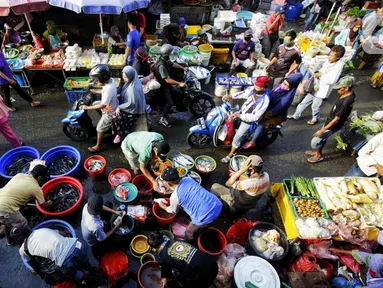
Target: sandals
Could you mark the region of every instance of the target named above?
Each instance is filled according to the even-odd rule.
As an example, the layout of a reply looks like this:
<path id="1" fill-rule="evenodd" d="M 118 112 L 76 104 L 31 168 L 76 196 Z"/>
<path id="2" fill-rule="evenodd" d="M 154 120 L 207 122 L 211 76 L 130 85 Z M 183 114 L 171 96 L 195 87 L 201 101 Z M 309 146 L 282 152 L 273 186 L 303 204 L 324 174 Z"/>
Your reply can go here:
<path id="1" fill-rule="evenodd" d="M 37 107 L 41 105 L 40 101 L 33 101 L 31 104 L 32 107 Z"/>
<path id="2" fill-rule="evenodd" d="M 287 118 L 290 119 L 296 120 L 294 116 L 295 115 L 288 115 Z"/>
<path id="3" fill-rule="evenodd" d="M 250 142 L 245 143 L 241 148 L 242 149 L 246 149 L 244 150 L 249 149 L 256 146 L 256 143 L 252 142 L 248 141 Z"/>
<path id="4" fill-rule="evenodd" d="M 233 156 L 229 157 L 231 156 L 227 156 L 221 159 L 221 163 L 222 163 L 226 164 L 230 162 L 230 161 Z"/>
<path id="5" fill-rule="evenodd" d="M 95 149 L 92 147 L 88 147 L 88 151 L 92 153 L 97 153 L 101 151 L 103 149 Z"/>
<path id="6" fill-rule="evenodd" d="M 309 163 L 316 163 L 320 162 L 324 160 L 324 158 L 322 155 L 320 158 L 316 158 L 313 156 L 309 157 L 306 159 Z"/>
<path id="7" fill-rule="evenodd" d="M 315 154 L 315 152 L 313 151 L 305 151 L 305 155 L 308 157 L 316 155 Z"/>
<path id="8" fill-rule="evenodd" d="M 306 123 L 311 126 L 315 125 L 318 121 L 310 120 Z"/>

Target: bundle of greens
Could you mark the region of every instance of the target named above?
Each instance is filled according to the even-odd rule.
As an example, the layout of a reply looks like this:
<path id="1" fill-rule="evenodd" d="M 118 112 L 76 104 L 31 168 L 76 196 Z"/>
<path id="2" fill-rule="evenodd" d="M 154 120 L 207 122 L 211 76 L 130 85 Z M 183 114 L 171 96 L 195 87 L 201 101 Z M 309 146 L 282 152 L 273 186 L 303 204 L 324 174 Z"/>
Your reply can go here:
<path id="1" fill-rule="evenodd" d="M 366 138 L 367 140 L 380 133 L 383 131 L 383 122 L 379 121 L 376 120 L 372 118 L 372 114 L 365 114 L 365 115 L 353 118 L 350 124 L 351 129 L 357 129 L 356 132 Z"/>
<path id="2" fill-rule="evenodd" d="M 337 142 L 336 150 L 339 151 L 341 150 L 346 151 L 346 150 L 348 146 L 348 144 L 344 143 L 344 142 L 340 135 L 339 135 L 335 137 L 335 139 Z"/>
<path id="3" fill-rule="evenodd" d="M 350 8 L 347 12 L 346 15 L 350 17 L 357 18 L 362 18 L 366 15 L 367 11 L 365 10 L 360 9 L 362 8 L 356 7 L 352 7 L 354 8 Z"/>
<path id="4" fill-rule="evenodd" d="M 290 185 L 291 183 L 290 190 L 290 194 L 294 196 L 294 194 L 306 197 L 318 197 L 318 195 L 313 181 L 314 180 L 301 177 L 296 177 L 292 176 L 290 179 Z"/>

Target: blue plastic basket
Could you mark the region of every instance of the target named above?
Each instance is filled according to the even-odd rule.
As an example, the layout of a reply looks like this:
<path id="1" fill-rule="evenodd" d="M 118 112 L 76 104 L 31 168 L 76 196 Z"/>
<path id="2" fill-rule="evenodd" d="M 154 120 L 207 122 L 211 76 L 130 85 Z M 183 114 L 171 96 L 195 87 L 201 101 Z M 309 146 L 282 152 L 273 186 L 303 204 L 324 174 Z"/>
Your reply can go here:
<path id="1" fill-rule="evenodd" d="M 66 173 L 61 175 L 50 175 L 51 178 L 56 178 L 64 176 L 74 176 L 78 171 L 80 167 L 81 157 L 81 155 L 79 151 L 75 148 L 71 146 L 63 145 L 59 146 L 57 146 L 50 149 L 42 155 L 41 160 L 45 160 L 46 162 L 46 166 L 47 166 L 57 158 L 59 157 L 66 156 L 72 156 L 76 158 L 77 162 L 74 168 Z"/>
<path id="2" fill-rule="evenodd" d="M 5 178 L 10 179 L 14 177 L 6 174 L 6 169 L 16 158 L 24 156 L 29 156 L 35 158 L 33 159 L 38 159 L 40 158 L 40 154 L 35 148 L 28 146 L 23 146 L 15 148 L 14 148 L 5 153 L 0 159 L 0 175 Z"/>
<path id="3" fill-rule="evenodd" d="M 87 92 L 85 91 L 65 91 L 65 94 L 69 103 L 72 104 L 77 100 L 84 94 Z"/>

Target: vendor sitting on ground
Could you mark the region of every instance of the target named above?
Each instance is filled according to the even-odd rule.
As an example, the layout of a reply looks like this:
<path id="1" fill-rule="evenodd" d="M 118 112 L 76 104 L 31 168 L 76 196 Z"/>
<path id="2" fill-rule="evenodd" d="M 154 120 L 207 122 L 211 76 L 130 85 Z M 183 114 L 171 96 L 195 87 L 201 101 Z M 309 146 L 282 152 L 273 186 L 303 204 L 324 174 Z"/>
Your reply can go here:
<path id="1" fill-rule="evenodd" d="M 123 70 L 123 79 L 125 83 L 122 89 L 120 99 L 120 103 L 116 110 L 115 115 L 114 121 L 115 127 L 117 131 L 117 135 L 114 140 L 114 143 L 118 143 L 127 136 L 128 133 L 131 132 L 139 116 L 139 115 L 146 114 L 146 101 L 141 82 L 138 77 L 136 70 L 130 66 L 126 66 Z"/>
<path id="2" fill-rule="evenodd" d="M 149 245 L 152 247 L 152 251 L 156 256 L 157 260 L 161 266 L 161 287 L 209 288 L 212 285 L 218 273 L 218 266 L 215 257 L 206 253 L 204 253 L 195 247 L 183 241 L 172 241 L 159 232 L 154 232 L 149 235 L 148 240 Z M 171 273 L 174 269 L 177 273 Z"/>
<path id="3" fill-rule="evenodd" d="M 156 182 L 152 175 L 148 169 L 148 164 L 154 167 L 158 168 L 157 164 L 165 161 L 170 150 L 170 145 L 166 142 L 161 134 L 153 132 L 140 131 L 131 133 L 124 139 L 121 145 L 122 151 L 129 163 L 130 168 L 133 170 L 135 175 L 138 175 L 141 171 L 153 184 L 155 188 L 157 186 Z"/>
<path id="4" fill-rule="evenodd" d="M 306 151 L 306 158 L 309 163 L 316 163 L 322 161 L 324 158 L 322 151 L 328 139 L 334 134 L 341 129 L 351 113 L 355 99 L 355 94 L 353 90 L 353 86 L 355 81 L 354 77 L 349 76 L 345 76 L 338 81 L 333 87 L 338 93 L 340 97 L 334 104 L 322 128 L 315 133 L 311 142 L 311 146 L 314 151 Z"/>
<path id="5" fill-rule="evenodd" d="M 248 149 L 256 146 L 257 139 L 259 138 L 264 130 L 269 131 L 276 126 L 281 124 L 287 120 L 287 111 L 294 99 L 295 94 L 298 87 L 303 77 L 302 73 L 295 73 L 290 75 L 279 85 L 272 90 L 269 95 L 270 101 L 269 106 L 263 117 L 262 121 L 259 121 L 250 141 L 244 144 L 241 148 L 244 149 Z"/>
<path id="6" fill-rule="evenodd" d="M 4 187 L 0 189 L 0 223 L 7 240 L 7 245 L 13 245 L 13 240 L 10 235 L 10 230 L 17 225 L 28 226 L 28 220 L 21 214 L 19 210 L 25 202 L 26 203 L 30 198 L 35 198 L 40 205 L 45 209 L 52 205 L 52 201 L 45 201 L 42 189 L 40 188 L 45 182 L 48 176 L 48 169 L 42 165 L 36 165 L 29 174 L 20 173 L 14 176 Z"/>
<path id="7" fill-rule="evenodd" d="M 255 68 L 254 55 L 255 47 L 255 43 L 251 40 L 252 36 L 252 30 L 250 29 L 245 31 L 243 40 L 238 40 L 235 44 L 232 53 L 233 61 L 231 67 L 230 75 L 233 75 L 239 66 L 243 66 L 246 70 L 245 72 L 248 76 L 252 76 L 252 73 Z"/>
<path id="8" fill-rule="evenodd" d="M 211 192 L 219 197 L 229 205 L 231 212 L 242 212 L 255 207 L 256 203 L 260 198 L 268 189 L 270 185 L 270 181 L 268 173 L 262 172 L 263 162 L 260 156 L 255 155 L 251 155 L 237 172 L 234 172 L 225 184 L 227 187 L 217 183 L 213 184 L 211 188 Z"/>
<path id="9" fill-rule="evenodd" d="M 83 269 L 89 266 L 86 246 L 76 238 L 65 237 L 64 233 L 59 231 L 46 228 L 41 228 L 32 232 L 25 240 L 19 250 L 20 256 L 27 264 L 31 266 L 33 270 L 31 272 L 36 275 L 37 273 L 44 280 L 46 274 L 41 264 L 44 261 L 49 260 L 53 262 L 56 269 L 62 276 L 62 281 L 69 280 L 75 281 L 79 284 L 88 277 L 87 273 Z"/>
<path id="10" fill-rule="evenodd" d="M 329 248 L 330 251 L 336 254 L 340 254 L 351 255 L 359 264 L 368 266 L 367 279 L 367 286 L 363 287 L 378 288 L 383 287 L 383 254 L 375 254 L 371 253 L 363 252 L 359 250 L 346 250 L 334 248 Z"/>
<path id="11" fill-rule="evenodd" d="M 47 30 L 43 33 L 44 38 L 49 42 L 52 49 L 57 49 L 59 48 L 59 44 L 66 41 L 65 37 L 65 33 L 59 29 L 57 27 L 54 21 L 52 20 L 48 20 L 46 23 Z"/>
<path id="12" fill-rule="evenodd" d="M 110 30 L 110 34 L 111 33 L 108 39 L 108 53 L 111 54 L 124 54 L 124 48 L 123 48 L 126 44 L 123 40 L 119 32 L 119 28 L 116 26 L 112 26 Z"/>
<path id="13" fill-rule="evenodd" d="M 348 172 L 345 176 L 352 177 L 383 177 L 383 132 L 381 132 L 368 141 L 359 151 L 358 154 L 357 161 Z"/>
<path id="14" fill-rule="evenodd" d="M 294 41 L 297 35 L 294 31 L 288 31 L 285 36 L 283 44 L 279 46 L 273 58 L 270 62 L 270 64 L 266 67 L 266 71 L 270 74 L 268 76 L 272 79 L 272 83 L 271 87 L 279 84 L 286 78 L 291 74 L 295 72 L 301 63 L 302 62 L 301 55 L 299 48 L 295 45 Z"/>
<path id="15" fill-rule="evenodd" d="M 168 168 L 161 174 L 161 179 L 166 182 L 172 192 L 170 199 L 170 204 L 167 206 L 165 201 L 159 201 L 159 206 L 168 213 L 177 213 L 179 206 L 189 215 L 191 222 L 185 232 L 185 240 L 190 241 L 197 237 L 201 231 L 211 226 L 220 214 L 222 209 L 222 204 L 219 199 L 201 186 L 196 181 L 189 177 L 181 178 L 179 176 L 178 170 L 174 168 Z"/>
<path id="16" fill-rule="evenodd" d="M 101 92 L 101 101 L 95 101 L 92 106 L 82 105 L 79 109 L 88 110 L 102 110 L 102 115 L 97 125 L 97 141 L 96 145 L 92 147 L 88 147 L 89 152 L 95 153 L 100 151 L 102 148 L 104 134 L 110 130 L 112 126 L 113 120 L 113 114 L 116 110 L 118 105 L 117 94 L 117 88 L 115 80 L 110 76 L 110 71 L 108 65 L 104 64 L 99 64 L 95 66 L 90 70 L 89 76 L 93 82 L 93 84 L 101 83 L 103 87 L 102 89 L 92 90 L 93 93 L 100 94 Z"/>
<path id="17" fill-rule="evenodd" d="M 236 119 L 240 119 L 241 123 L 234 136 L 230 153 L 220 161 L 223 163 L 229 163 L 230 159 L 234 156 L 237 150 L 241 145 L 244 138 L 248 133 L 252 134 L 255 130 L 258 123 L 262 118 L 269 105 L 269 94 L 267 90 L 270 78 L 266 76 L 261 76 L 256 79 L 253 87 L 248 88 L 231 96 L 224 96 L 225 100 L 232 99 L 247 99 L 244 103 L 241 108 L 240 114 L 236 113 L 230 114 L 229 118 L 234 120 Z"/>
<path id="18" fill-rule="evenodd" d="M 112 235 L 122 226 L 122 220 L 118 221 L 114 227 L 110 229 L 110 222 L 111 214 L 114 214 L 118 216 L 122 216 L 124 212 L 111 209 L 113 205 L 109 202 L 104 203 L 102 196 L 98 195 L 93 195 L 88 199 L 88 203 L 84 207 L 82 212 L 81 229 L 83 238 L 92 248 L 94 255 L 98 257 L 114 248 L 112 244 L 113 242 Z"/>

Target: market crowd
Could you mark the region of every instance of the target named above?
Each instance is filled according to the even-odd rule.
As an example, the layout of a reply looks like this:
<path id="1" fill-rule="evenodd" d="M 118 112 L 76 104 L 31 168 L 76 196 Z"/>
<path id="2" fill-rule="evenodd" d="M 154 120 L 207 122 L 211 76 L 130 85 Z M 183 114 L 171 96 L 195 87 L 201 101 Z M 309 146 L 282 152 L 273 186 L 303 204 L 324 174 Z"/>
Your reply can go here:
<path id="1" fill-rule="evenodd" d="M 318 127 L 311 140 L 311 150 L 304 153 L 308 163 L 317 163 L 325 159 L 323 150 L 328 140 L 341 129 L 349 118 L 358 95 L 354 93 L 355 77 L 344 73 L 346 49 L 356 48 L 374 34 L 383 19 L 383 7 L 353 22 L 336 37 L 321 68 L 314 70 L 304 63 L 301 49 L 297 44 L 298 34 L 294 30 L 287 31 L 280 39 L 280 30 L 285 24 L 285 8 L 278 5 L 268 18 L 263 29 L 263 38 L 259 41 L 251 29 L 244 32 L 241 39 L 236 42 L 231 53 L 230 75 L 236 75 L 241 68 L 248 76 L 252 76 L 261 58 L 267 60 L 267 64 L 252 86 L 242 91 L 224 97 L 224 102 L 239 98 L 244 100 L 239 112 L 230 114 L 229 119 L 238 121 L 238 128 L 233 136 L 230 151 L 220 162 L 229 163 L 240 149 L 249 149 L 255 146 L 263 133 L 287 121 L 299 121 L 305 109 L 311 107 L 312 117 L 306 124 Z M 187 42 L 187 25 L 184 17 L 164 27 L 159 56 L 156 63 L 152 63 L 144 44 L 147 39 L 145 16 L 137 11 L 127 14 L 128 35 L 125 42 L 116 26 L 111 26 L 108 47 L 109 52 L 123 54 L 126 65 L 122 71 L 122 88 L 118 99 L 117 85 L 108 66 L 104 64 L 97 65 L 90 70 L 89 76 L 93 84 L 101 84 L 104 88 L 90 91 L 101 99 L 89 105 L 81 105 L 81 110 L 98 110 L 102 115 L 96 126 L 97 136 L 96 145 L 88 147 L 89 153 L 98 153 L 104 147 L 104 137 L 112 128 L 115 132 L 114 143 L 121 143 L 121 152 L 134 175 L 144 174 L 155 190 L 159 190 L 159 182 L 153 173 L 154 163 L 165 162 L 172 148 L 160 133 L 141 131 L 127 133 L 140 116 L 147 114 L 148 107 L 162 106 L 162 111 L 158 124 L 171 129 L 168 117 L 175 109 L 172 95 L 175 86 L 185 90 L 187 83 L 172 78 L 171 70 L 176 69 L 183 73 L 189 68 L 173 62 L 171 58 L 176 47 L 183 47 Z M 87 251 L 89 246 L 96 259 L 120 247 L 116 233 L 122 226 L 124 213 L 98 195 L 89 196 L 81 214 L 81 227 L 82 241 L 77 237 L 71 237 L 53 229 L 44 228 L 31 231 L 28 221 L 21 212 L 25 202 L 33 198 L 44 208 L 49 208 L 53 203 L 44 197 L 41 187 L 49 177 L 48 169 L 41 163 L 30 167 L 28 174 L 20 173 L 13 177 L 0 191 L 0 223 L 8 245 L 21 244 L 19 251 L 23 261 L 33 274 L 37 274 L 47 281 L 68 280 L 92 286 L 98 279 L 88 262 Z M 171 193 L 169 199 L 161 198 L 155 200 L 164 213 L 176 214 L 181 208 L 190 218 L 183 240 L 174 240 L 157 231 L 148 235 L 148 243 L 161 266 L 161 287 L 211 287 L 220 269 L 215 257 L 196 248 L 198 236 L 216 223 L 223 214 L 237 216 L 254 207 L 270 188 L 271 180 L 268 173 L 263 169 L 264 163 L 259 155 L 251 155 L 227 180 L 224 185 L 216 183 L 208 190 L 189 177 L 180 177 L 177 168 L 165 168 L 158 177 Z M 17 111 L 12 106 L 10 87 L 33 107 L 40 106 L 17 82 L 5 58 L 4 53 L 0 51 L 0 132 L 14 148 L 23 145 L 8 124 L 8 114 Z M 370 140 L 359 152 L 357 160 L 347 176 L 383 177 L 383 132 Z M 382 254 L 374 254 L 355 249 L 348 251 L 334 247 L 331 252 L 339 254 L 350 254 L 356 261 L 369 267 L 367 283 L 383 283 Z M 65 33 L 59 29 L 54 21 L 47 21 L 42 40 L 47 49 L 57 49 L 60 43 L 67 41 Z M 21 23 L 7 18 L 2 47 L 18 42 Z M 322 12 L 325 2 L 316 0 L 307 6 L 306 30 L 312 29 Z M 325 120 L 321 123 L 321 106 L 335 89 L 338 96 Z M 381 88 L 383 83 L 383 68 L 381 64 L 371 80 L 371 86 Z M 199 44 L 210 43 L 206 31 L 200 30 L 194 40 Z M 49 260 L 55 268 L 48 272 L 42 267 L 43 260 Z M 256 46 L 260 42 L 263 56 L 256 56 Z M 288 114 L 289 109 L 294 102 L 296 106 L 294 113 Z M 376 241 L 383 245 L 383 238 L 380 233 Z M 155 91 L 156 97 L 149 96 L 148 91 Z M 111 217 L 119 218 L 111 225 Z M 351 282 L 348 276 L 344 276 L 345 281 Z"/>

